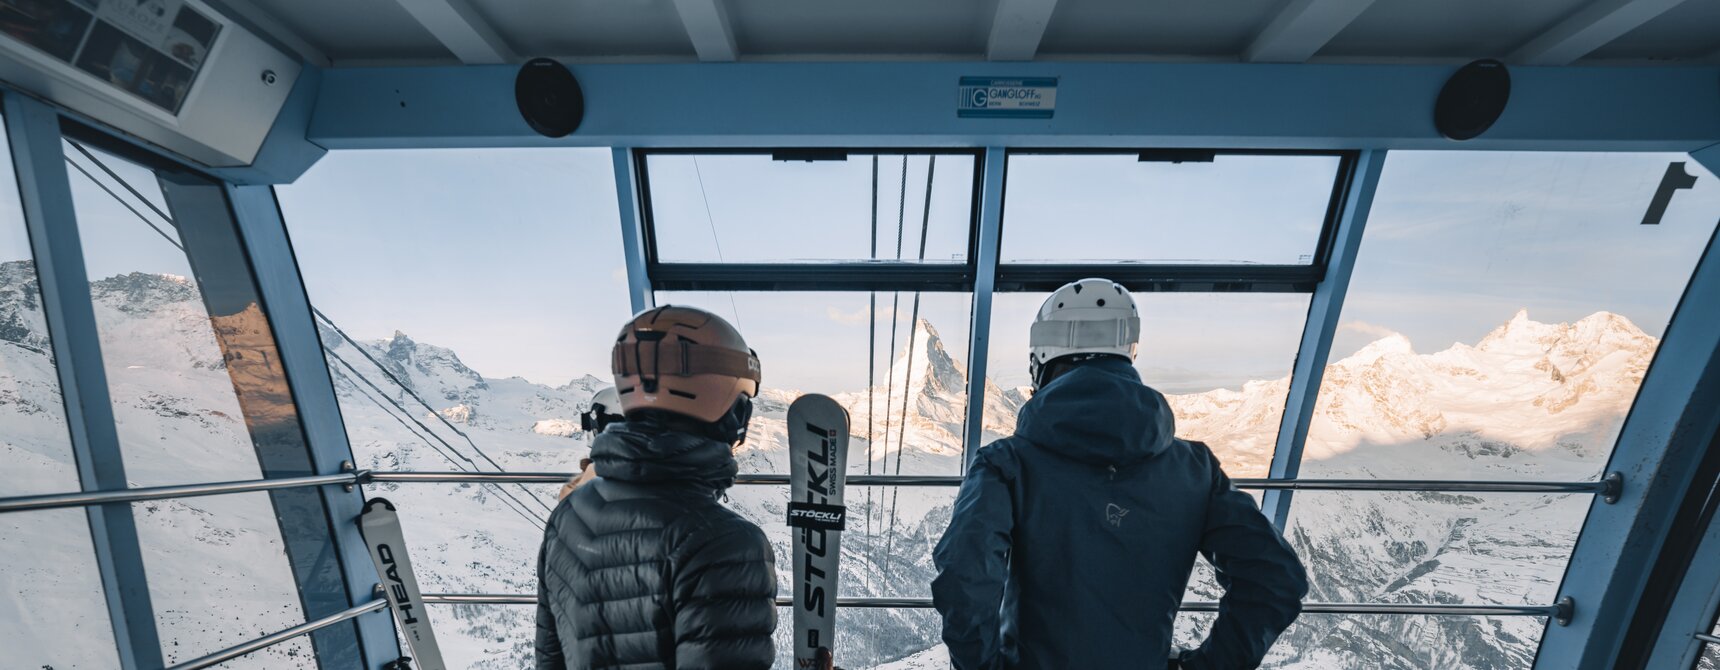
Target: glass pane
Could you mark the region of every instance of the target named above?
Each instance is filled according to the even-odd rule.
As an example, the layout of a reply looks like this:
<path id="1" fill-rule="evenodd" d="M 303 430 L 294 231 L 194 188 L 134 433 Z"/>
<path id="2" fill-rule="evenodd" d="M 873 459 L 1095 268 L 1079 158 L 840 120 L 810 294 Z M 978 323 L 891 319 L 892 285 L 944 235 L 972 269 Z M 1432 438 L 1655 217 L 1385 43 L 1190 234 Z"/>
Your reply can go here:
<path id="1" fill-rule="evenodd" d="M 734 323 L 761 358 L 763 382 L 748 441 L 738 452 L 742 472 L 788 473 L 785 427 L 787 405 L 804 393 L 824 393 L 846 406 L 850 416 L 850 473 L 955 475 L 961 473 L 961 443 L 967 401 L 967 346 L 972 297 L 955 293 L 764 293 L 658 292 L 657 305 L 685 304 L 710 310 Z"/>
<path id="2" fill-rule="evenodd" d="M 1720 183 L 1681 154 L 1579 154 L 1472 152 L 1393 152 L 1385 165 L 1307 442 L 1303 477 L 1340 477 L 1584 480 L 1599 475 L 1690 274 L 1720 218 Z M 1658 187 L 1673 162 L 1696 176 L 1692 189 L 1674 191 L 1659 225 L 1641 225 Z"/>
<path id="3" fill-rule="evenodd" d="M 68 144 L 65 152 L 72 165 L 71 186 L 91 284 L 97 327 L 128 478 L 135 487 L 260 478 L 257 456 L 225 360 L 189 262 L 179 244 L 174 226 L 150 208 L 160 208 L 161 192 L 153 171 L 92 149 L 98 161 L 118 174 L 121 180 L 111 179 L 97 164 Z M 127 187 L 142 193 L 147 201 L 137 199 Z"/>
<path id="4" fill-rule="evenodd" d="M 44 317 L 41 292 L 6 137 L 0 131 L 0 464 L 0 496 L 47 494 L 80 490 L 79 476 L 71 448 L 50 337 Z M 17 558 L 0 548 L 0 563 Z M 41 565 L 54 565 L 51 559 Z"/>
<path id="5" fill-rule="evenodd" d="M 1584 495 L 1464 494 L 1400 492 L 1303 492 L 1295 496 L 1287 536 L 1307 567 L 1312 585 L 1308 600 L 1328 602 L 1361 602 L 1541 605 L 1552 603 L 1592 497 Z"/>
<path id="6" fill-rule="evenodd" d="M 878 260 L 951 262 L 966 261 L 972 224 L 976 163 L 973 154 L 916 155 L 851 153 L 844 161 L 774 161 L 770 155 L 720 154 L 647 154 L 650 205 L 658 260 L 670 262 L 800 262 Z"/>
<path id="7" fill-rule="evenodd" d="M 1420 670 L 1430 668 L 1461 670 L 1527 670 L 1531 666 L 1547 621 L 1539 617 L 1494 617 L 1303 614 L 1276 642 L 1261 665 L 1262 669 L 1381 670 Z M 1198 645 L 1210 628 L 1214 614 L 1188 613 L 1177 616 L 1176 646 L 1189 649 Z"/>
<path id="8" fill-rule="evenodd" d="M 839 611 L 834 658 L 840 667 L 858 670 L 939 670 L 949 668 L 949 655 L 941 640 L 941 620 L 934 609 L 913 609 L 849 608 Z M 795 668 L 788 654 L 792 647 L 792 616 L 790 608 L 779 608 L 779 624 L 776 637 L 777 660 L 773 668 Z"/>
<path id="9" fill-rule="evenodd" d="M 350 442 L 359 467 L 380 470 L 570 472 L 589 451 L 578 417 L 594 392 L 610 385 L 609 354 L 616 333 L 630 314 L 611 153 L 593 149 L 333 151 L 296 182 L 276 189 L 310 298 L 320 311 L 319 326 Z M 384 496 L 397 504 L 420 584 L 427 593 L 534 593 L 543 521 L 556 501 L 557 485 L 381 484 L 364 487 L 368 496 Z M 534 609 L 515 606 L 437 606 L 430 611 L 451 667 L 514 668 L 529 666 Z"/>
<path id="10" fill-rule="evenodd" d="M 447 667 L 471 670 L 513 670 L 535 666 L 535 607 L 515 605 L 430 605 L 428 610 L 437 635 L 437 640 Z M 442 631 L 451 628 L 462 632 L 452 638 Z M 402 638 L 401 649 L 411 649 Z"/>
<path id="11" fill-rule="evenodd" d="M 168 664 L 185 661 L 306 622 L 271 500 L 266 492 L 247 493 L 135 503 L 133 508 L 164 656 Z M 315 667 L 310 637 L 300 637 L 225 663 L 227 668 Z"/>
<path id="12" fill-rule="evenodd" d="M 84 509 L 61 509 L 0 514 L 0 649 L 4 649 L 7 667 L 30 668 L 111 668 L 119 666 L 99 570 L 95 558 Z M 10 460 L 0 470 L 10 486 L 15 471 Z"/>
<path id="13" fill-rule="evenodd" d="M 1309 297 L 1304 294 L 1248 294 L 1135 293 L 1143 330 L 1136 366 L 1146 384 L 1166 394 L 1177 420 L 1177 437 L 1207 442 L 1232 477 L 1265 477 L 1269 468 L 1289 386 L 1289 379 L 1306 319 Z M 986 441 L 1012 434 L 1017 410 L 1031 395 L 1028 362 L 1028 328 L 1048 293 L 999 293 L 994 296 L 987 379 L 1002 389 L 1003 402 L 987 404 Z"/>
<path id="14" fill-rule="evenodd" d="M 1342 160 L 1334 155 L 1219 155 L 1209 162 L 1141 162 L 1137 154 L 1011 154 L 1008 159 L 1001 254 L 1004 263 L 1063 262 L 1100 262 L 1305 265 L 1313 262 Z"/>
<path id="15" fill-rule="evenodd" d="M 543 525 L 560 485 L 401 484 L 383 483 L 363 486 L 366 498 L 383 497 L 396 504 L 416 576 L 424 593 L 478 593 L 537 594 L 536 562 L 543 537 Z M 439 606 L 430 610 L 431 621 L 450 668 L 510 668 L 531 667 L 535 608 L 528 606 Z M 377 437 L 398 450 L 395 457 L 408 464 L 419 460 L 427 449 L 423 444 L 386 442 L 395 436 L 378 433 Z M 359 417 L 365 423 L 381 417 L 372 414 Z"/>

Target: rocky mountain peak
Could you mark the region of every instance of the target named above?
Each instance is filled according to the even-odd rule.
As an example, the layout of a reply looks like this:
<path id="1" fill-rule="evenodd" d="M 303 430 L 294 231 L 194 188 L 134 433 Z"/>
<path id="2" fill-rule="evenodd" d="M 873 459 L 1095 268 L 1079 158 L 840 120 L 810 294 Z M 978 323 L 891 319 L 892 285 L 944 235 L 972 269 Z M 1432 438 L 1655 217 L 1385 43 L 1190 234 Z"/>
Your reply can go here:
<path id="1" fill-rule="evenodd" d="M 138 315 L 150 313 L 169 304 L 202 300 L 195 282 L 184 276 L 168 274 L 132 272 L 91 282 L 92 299 L 99 303 L 104 303 L 122 312 Z"/>

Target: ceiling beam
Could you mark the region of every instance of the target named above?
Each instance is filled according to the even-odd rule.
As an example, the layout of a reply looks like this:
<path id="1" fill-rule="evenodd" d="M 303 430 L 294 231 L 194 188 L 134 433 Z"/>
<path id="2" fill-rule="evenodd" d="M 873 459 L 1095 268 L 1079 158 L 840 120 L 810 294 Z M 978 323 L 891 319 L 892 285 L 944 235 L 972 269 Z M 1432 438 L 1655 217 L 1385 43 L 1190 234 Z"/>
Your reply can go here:
<path id="1" fill-rule="evenodd" d="M 995 61 L 1028 61 L 1034 58 L 1056 5 L 1056 0 L 999 0 L 987 44 L 987 59 Z"/>
<path id="2" fill-rule="evenodd" d="M 1532 39 L 1510 55 L 1509 62 L 1526 65 L 1561 66 L 1570 64 L 1680 4 L 1684 0 L 1595 0 Z"/>
<path id="3" fill-rule="evenodd" d="M 727 11 L 721 0 L 675 0 L 675 6 L 700 61 L 711 62 L 725 62 L 737 60 L 738 49 Z"/>
<path id="4" fill-rule="evenodd" d="M 1302 63 L 1307 61 L 1372 4 L 1375 0 L 1292 0 L 1260 32 L 1244 53 L 1244 60 L 1252 62 Z"/>
<path id="5" fill-rule="evenodd" d="M 464 64 L 499 64 L 517 60 L 514 52 L 487 21 L 465 0 L 396 0 L 401 6 Z"/>

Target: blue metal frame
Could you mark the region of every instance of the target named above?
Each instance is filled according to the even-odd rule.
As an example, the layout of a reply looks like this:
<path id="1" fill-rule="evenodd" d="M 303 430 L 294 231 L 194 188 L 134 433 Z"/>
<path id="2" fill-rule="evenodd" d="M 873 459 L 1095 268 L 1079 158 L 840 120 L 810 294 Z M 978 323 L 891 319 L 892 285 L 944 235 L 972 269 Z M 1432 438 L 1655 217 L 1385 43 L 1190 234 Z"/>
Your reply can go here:
<path id="1" fill-rule="evenodd" d="M 982 170 L 975 261 L 975 271 L 970 330 L 967 407 L 963 445 L 963 474 L 977 454 L 984 433 L 985 391 L 994 288 L 997 274 L 1007 155 L 1004 147 L 986 148 Z"/>
<path id="2" fill-rule="evenodd" d="M 1326 274 L 1312 296 L 1299 350 L 1292 372 L 1291 383 L 1268 478 L 1294 478 L 1298 476 L 1306 439 L 1351 277 L 1386 158 L 1386 150 L 1372 150 L 1360 154 L 1344 195 L 1343 208 L 1333 240 Z M 1262 498 L 1262 509 L 1280 530 L 1286 527 L 1293 490 L 1268 490 Z"/>
<path id="3" fill-rule="evenodd" d="M 631 306 L 635 315 L 655 305 L 655 299 L 647 269 L 645 242 L 641 213 L 641 195 L 638 190 L 636 157 L 631 149 L 624 147 L 614 147 L 612 152 L 623 251 Z"/>
<path id="4" fill-rule="evenodd" d="M 1665 616 L 1658 640 L 1645 668 L 1691 668 L 1705 645 L 1694 634 L 1709 632 L 1714 624 L 1716 609 L 1720 607 L 1720 514 L 1712 519 L 1671 607 Z"/>
<path id="5" fill-rule="evenodd" d="M 260 295 L 265 304 L 287 382 L 291 390 L 315 473 L 323 475 L 337 474 L 355 462 L 320 338 L 285 225 L 271 186 L 237 186 L 228 184 L 225 188 L 238 231 L 246 247 Z M 345 579 L 347 606 L 371 601 L 378 581 L 368 550 L 355 522 L 363 507 L 363 494 L 356 489 L 320 488 L 321 500 L 331 521 L 333 550 Z M 356 622 L 360 648 L 367 668 L 377 668 L 402 656 L 391 618 L 385 610 L 358 616 Z M 357 658 L 338 659 L 322 658 L 323 667 L 349 667 L 360 664 Z"/>
<path id="6" fill-rule="evenodd" d="M 1617 504 L 1594 501 L 1567 566 L 1560 594 L 1575 600 L 1575 613 L 1568 626 L 1550 626 L 1540 646 L 1535 668 L 1552 669 L 1612 667 L 1672 520 L 1691 483 L 1692 474 L 1720 424 L 1720 355 L 1720 251 L 1711 240 L 1678 306 L 1624 424 L 1607 470 L 1623 473 L 1625 485 Z M 1692 157 L 1712 167 L 1716 158 L 1711 151 Z"/>
<path id="7" fill-rule="evenodd" d="M 978 62 L 872 62 L 866 63 L 571 64 L 589 105 L 579 131 L 557 140 L 534 134 L 519 116 L 513 93 L 515 66 L 340 68 L 325 71 L 307 139 L 328 149 L 505 146 L 726 147 L 817 146 L 874 147 L 1046 146 L 1343 149 L 1490 149 L 1694 151 L 1720 140 L 1720 67 L 1639 68 L 1513 67 L 1511 107 L 1485 135 L 1458 145 L 1442 138 L 1433 125 L 1430 110 L 1453 65 L 1279 65 L 1206 63 Z M 971 119 L 955 115 L 956 86 L 961 76 L 1058 76 L 1058 107 L 1052 119 Z"/>
<path id="8" fill-rule="evenodd" d="M 1714 624 L 1716 611 L 1720 609 L 1720 515 L 1711 519 L 1669 609 L 1646 667 L 1688 668 L 1693 666 L 1705 644 L 1693 634 L 1709 632 Z M 1720 174 L 1720 143 L 1692 153 L 1691 157 L 1704 165 L 1711 173 Z"/>
<path id="9" fill-rule="evenodd" d="M 122 489 L 128 486 L 103 362 L 71 190 L 62 149 L 59 114 L 47 105 L 16 93 L 4 93 L 5 121 L 42 296 L 70 437 L 83 491 Z M 85 509 L 121 668 L 128 670 L 151 670 L 162 666 L 163 658 L 133 513 L 128 503 L 109 503 Z"/>

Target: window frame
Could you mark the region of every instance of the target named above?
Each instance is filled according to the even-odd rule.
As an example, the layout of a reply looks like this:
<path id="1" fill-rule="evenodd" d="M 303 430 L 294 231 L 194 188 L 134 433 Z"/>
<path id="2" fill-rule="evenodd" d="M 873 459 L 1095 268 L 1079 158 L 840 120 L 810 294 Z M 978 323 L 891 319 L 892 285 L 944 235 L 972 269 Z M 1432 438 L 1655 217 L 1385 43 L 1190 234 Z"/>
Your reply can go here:
<path id="1" fill-rule="evenodd" d="M 1049 292 L 1074 279 L 1092 276 L 1105 276 L 1135 292 L 1277 292 L 1312 293 L 1327 277 L 1336 244 L 1336 233 L 1361 152 L 1354 150 L 1305 150 L 1299 149 L 1261 150 L 1145 147 L 1140 148 L 1010 148 L 1005 151 L 1004 189 L 1007 194 L 1009 159 L 1016 156 L 1049 155 L 1096 156 L 1143 155 L 1156 152 L 1219 156 L 1332 156 L 1340 160 L 1316 242 L 1313 260 L 1307 265 L 1264 264 L 1152 263 L 1016 263 L 998 262 L 996 292 Z M 998 236 L 1000 252 L 1003 235 L 1007 234 L 1008 207 L 1001 208 Z"/>
<path id="2" fill-rule="evenodd" d="M 974 148 L 802 147 L 788 148 L 655 148 L 634 150 L 633 170 L 639 204 L 638 218 L 645 271 L 651 291 L 899 291 L 972 292 L 979 269 L 982 193 L 985 164 L 985 150 Z M 838 153 L 846 158 L 853 155 L 962 156 L 973 158 L 966 260 L 961 263 L 933 263 L 887 260 L 853 260 L 824 262 L 665 262 L 659 256 L 648 165 L 650 155 L 767 155 L 778 161 L 831 160 Z"/>

